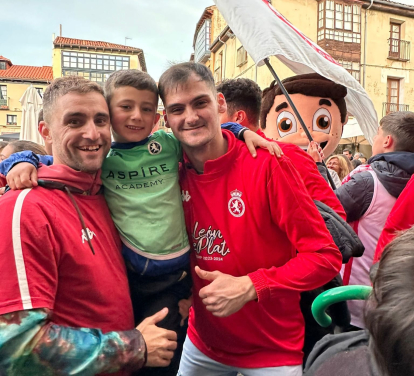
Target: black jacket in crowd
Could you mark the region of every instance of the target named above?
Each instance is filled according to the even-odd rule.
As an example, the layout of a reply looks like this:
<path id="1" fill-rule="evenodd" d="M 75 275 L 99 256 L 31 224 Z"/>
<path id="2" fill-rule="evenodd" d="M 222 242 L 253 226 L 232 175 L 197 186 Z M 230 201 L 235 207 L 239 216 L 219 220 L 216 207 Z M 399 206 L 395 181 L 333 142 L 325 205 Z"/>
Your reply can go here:
<path id="1" fill-rule="evenodd" d="M 379 180 L 391 196 L 397 198 L 405 187 L 414 172 L 414 153 L 399 151 L 375 155 L 370 158 L 368 162 L 371 166 Z M 337 196 L 343 206 L 347 216 L 347 223 L 352 222 L 360 219 L 365 213 L 369 207 L 373 198 L 374 190 L 374 180 L 371 174 L 367 170 L 353 175 L 349 181 L 335 190 Z"/>

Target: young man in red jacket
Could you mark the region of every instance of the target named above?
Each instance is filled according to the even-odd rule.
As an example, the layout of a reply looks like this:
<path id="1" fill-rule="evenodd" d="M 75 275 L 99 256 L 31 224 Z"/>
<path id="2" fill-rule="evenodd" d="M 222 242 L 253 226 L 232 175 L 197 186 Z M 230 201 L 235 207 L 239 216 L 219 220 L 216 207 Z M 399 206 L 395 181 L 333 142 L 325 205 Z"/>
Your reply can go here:
<path id="1" fill-rule="evenodd" d="M 184 63 L 169 68 L 161 77 L 159 83 L 160 95 L 165 105 L 167 124 L 181 142 L 185 153 L 181 177 L 182 196 L 188 232 L 193 249 L 192 258 L 194 304 L 190 312 L 189 327 L 178 375 L 235 375 L 239 371 L 246 376 L 261 375 L 301 375 L 304 326 L 299 306 L 300 292 L 321 286 L 333 278 L 340 270 L 342 257 L 326 228 L 302 181 L 287 157 L 278 159 L 258 150 L 257 157 L 253 159 L 244 144 L 227 131 L 221 131 L 219 113 L 225 111 L 226 104 L 222 94 L 217 94 L 211 72 L 202 64 Z"/>

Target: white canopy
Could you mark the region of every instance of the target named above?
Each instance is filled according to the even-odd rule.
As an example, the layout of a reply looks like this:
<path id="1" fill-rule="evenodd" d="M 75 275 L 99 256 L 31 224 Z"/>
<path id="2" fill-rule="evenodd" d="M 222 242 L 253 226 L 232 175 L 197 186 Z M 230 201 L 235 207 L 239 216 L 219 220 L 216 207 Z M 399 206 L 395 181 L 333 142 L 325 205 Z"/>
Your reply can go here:
<path id="1" fill-rule="evenodd" d="M 370 144 L 366 139 L 363 132 L 360 127 L 357 120 L 354 118 L 349 118 L 348 122 L 344 127 L 344 128 L 341 140 L 340 140 L 339 144 L 353 144 L 366 145 L 370 145 Z"/>
<path id="2" fill-rule="evenodd" d="M 31 84 L 26 90 L 23 95 L 19 100 L 22 106 L 22 116 L 20 136 L 20 140 L 26 140 L 38 143 L 39 144 L 44 145 L 43 139 L 38 131 L 38 116 L 40 111 L 42 107 L 43 102 L 41 97 L 35 88 Z"/>

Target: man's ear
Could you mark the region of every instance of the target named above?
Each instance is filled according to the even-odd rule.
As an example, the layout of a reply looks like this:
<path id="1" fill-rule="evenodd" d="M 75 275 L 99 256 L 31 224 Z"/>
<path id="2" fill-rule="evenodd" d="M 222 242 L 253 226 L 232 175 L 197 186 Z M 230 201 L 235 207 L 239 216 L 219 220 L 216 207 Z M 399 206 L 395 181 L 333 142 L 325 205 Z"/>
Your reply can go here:
<path id="1" fill-rule="evenodd" d="M 392 136 L 392 135 L 388 134 L 390 135 L 386 135 L 384 140 L 383 143 L 383 148 L 386 149 L 393 149 L 395 144 L 395 142 Z"/>
<path id="2" fill-rule="evenodd" d="M 160 114 L 157 112 L 155 117 L 154 119 L 153 128 L 156 126 L 160 118 Z"/>
<path id="3" fill-rule="evenodd" d="M 218 111 L 220 114 L 228 112 L 227 111 L 227 104 L 224 96 L 222 93 L 218 93 L 217 95 Z"/>
<path id="4" fill-rule="evenodd" d="M 165 124 L 165 127 L 170 128 L 170 125 L 169 127 L 167 116 L 165 108 L 163 111 L 163 116 Z"/>
<path id="5" fill-rule="evenodd" d="M 52 139 L 50 130 L 46 122 L 44 121 L 40 121 L 38 125 L 38 130 L 45 142 L 45 143 L 52 144 Z"/>
<path id="6" fill-rule="evenodd" d="M 237 111 L 236 112 L 236 122 L 240 124 L 244 123 L 247 119 L 247 115 L 245 111 L 243 110 L 239 110 Z"/>

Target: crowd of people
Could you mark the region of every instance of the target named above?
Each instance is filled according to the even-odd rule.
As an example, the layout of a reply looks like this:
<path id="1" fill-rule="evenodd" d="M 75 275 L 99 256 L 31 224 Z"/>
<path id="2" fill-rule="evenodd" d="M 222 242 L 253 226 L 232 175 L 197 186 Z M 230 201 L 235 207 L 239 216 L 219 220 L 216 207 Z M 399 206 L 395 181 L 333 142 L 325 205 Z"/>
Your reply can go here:
<path id="1" fill-rule="evenodd" d="M 99 85 L 74 75 L 56 79 L 45 90 L 38 126 L 46 147 L 27 141 L 0 143 L 0 211 L 2 215 L 2 241 L 0 245 L 0 374 L 9 375 L 239 375 L 250 376 L 349 375 L 400 376 L 414 374 L 411 303 L 414 237 L 414 217 L 410 208 L 414 193 L 414 112 L 394 112 L 381 119 L 369 159 L 346 148 L 342 154 L 326 155 L 319 143 L 311 142 L 305 150 L 294 144 L 272 140 L 263 133 L 271 106 L 284 110 L 289 105 L 262 101 L 263 93 L 254 80 L 229 79 L 216 86 L 210 69 L 198 63 L 175 64 L 162 74 L 158 84 L 146 73 L 136 70 L 119 70 L 109 77 L 103 90 Z M 310 315 L 311 303 L 319 293 L 334 286 L 374 284 L 369 301 L 351 301 L 331 306 L 332 326 L 326 329 L 320 328 Z M 344 96 L 331 81 L 317 77 L 335 100 L 343 124 L 346 116 Z M 161 117 L 157 112 L 159 97 L 165 106 L 164 120 L 173 133 L 153 130 Z M 291 118 L 284 118 L 280 130 L 288 130 Z M 331 101 L 317 99 L 318 104 L 331 108 Z M 336 187 L 328 185 L 330 173 Z M 270 89 L 277 94 L 278 87 L 272 84 Z"/>

